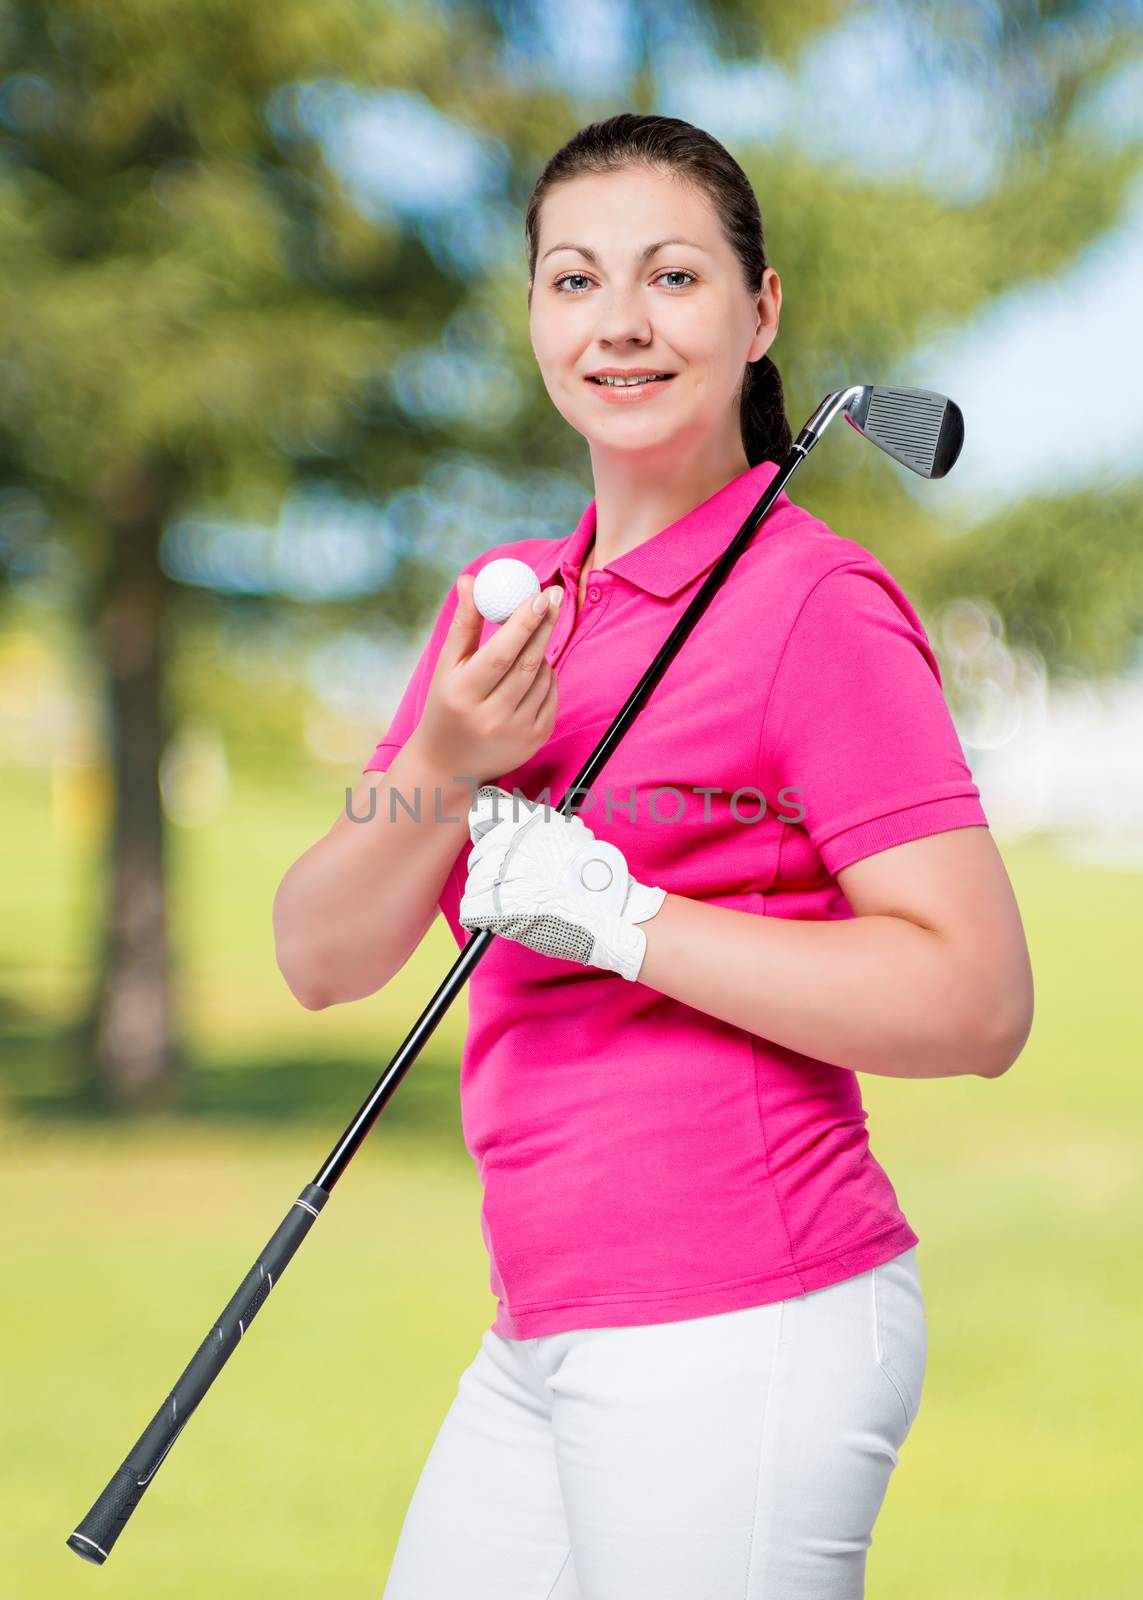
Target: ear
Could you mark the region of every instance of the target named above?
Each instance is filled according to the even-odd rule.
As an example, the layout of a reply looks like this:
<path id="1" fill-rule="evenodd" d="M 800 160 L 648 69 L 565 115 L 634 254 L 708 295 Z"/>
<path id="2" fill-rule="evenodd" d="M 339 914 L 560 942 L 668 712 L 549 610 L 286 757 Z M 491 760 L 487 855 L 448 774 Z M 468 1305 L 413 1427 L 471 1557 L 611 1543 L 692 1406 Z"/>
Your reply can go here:
<path id="1" fill-rule="evenodd" d="M 747 362 L 757 362 L 766 352 L 778 334 L 781 299 L 781 284 L 777 272 L 770 267 L 764 271 L 762 289 L 755 302 L 757 322 L 756 332 L 747 353 Z"/>

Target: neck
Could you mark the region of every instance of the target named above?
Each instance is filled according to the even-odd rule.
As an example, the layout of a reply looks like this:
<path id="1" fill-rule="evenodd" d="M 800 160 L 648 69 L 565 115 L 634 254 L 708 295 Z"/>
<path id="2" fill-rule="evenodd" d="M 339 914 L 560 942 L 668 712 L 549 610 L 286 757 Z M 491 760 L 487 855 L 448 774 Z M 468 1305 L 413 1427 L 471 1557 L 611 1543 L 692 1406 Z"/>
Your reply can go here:
<path id="1" fill-rule="evenodd" d="M 594 537 L 584 559 L 584 570 L 603 567 L 675 522 L 750 468 L 739 435 L 729 440 L 711 440 L 696 453 L 665 446 L 661 450 L 641 452 L 591 450 L 596 505 Z"/>

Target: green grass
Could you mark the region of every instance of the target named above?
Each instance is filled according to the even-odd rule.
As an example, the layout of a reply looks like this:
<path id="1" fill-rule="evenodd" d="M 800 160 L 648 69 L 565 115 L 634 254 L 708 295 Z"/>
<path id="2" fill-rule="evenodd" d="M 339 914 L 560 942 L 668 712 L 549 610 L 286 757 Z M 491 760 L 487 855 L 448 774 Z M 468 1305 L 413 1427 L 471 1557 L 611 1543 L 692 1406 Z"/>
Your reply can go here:
<path id="1" fill-rule="evenodd" d="M 452 960 L 456 949 L 441 921 L 391 989 L 359 1005 L 310 1014 L 295 1005 L 274 967 L 268 908 L 282 871 L 328 823 L 342 799 L 338 783 L 244 781 L 217 825 L 175 834 L 176 939 L 183 1025 L 192 1042 L 192 1112 L 128 1127 L 81 1114 L 64 1029 L 88 978 L 87 943 L 95 899 L 90 847 L 53 829 L 42 775 L 9 768 L 5 778 L 10 823 L 0 847 L 9 911 L 0 939 L 9 1032 L 0 1065 L 6 1311 L 0 1330 L 8 1429 L 3 1500 L 9 1525 L 4 1592 L 52 1600 L 110 1583 L 124 1600 L 231 1595 L 253 1584 L 280 1600 L 320 1593 L 379 1598 L 410 1492 L 455 1387 L 493 1313 L 479 1224 L 480 1184 L 460 1138 L 455 1079 L 465 1012 L 458 1001 L 361 1149 L 281 1284 L 166 1460 L 99 1579 L 63 1543 L 150 1418 L 304 1182 L 311 1178 Z M 1139 1293 L 1143 1023 L 1137 997 L 1143 874 L 1076 866 L 1045 840 L 1003 849 L 1028 928 L 1037 985 L 1037 1021 L 1023 1056 L 1005 1078 L 919 1081 L 861 1077 L 872 1144 L 918 1234 L 931 1349 L 920 1415 L 894 1474 L 869 1557 L 869 1600 L 1125 1600 L 1139 1589 Z"/>
<path id="2" fill-rule="evenodd" d="M 380 1595 L 405 1502 L 461 1369 L 471 1358 L 490 1303 L 478 1222 L 479 1188 L 474 1171 L 423 1138 L 384 1131 L 355 1160 L 258 1318 L 168 1456 L 111 1556 L 109 1578 L 119 1596 L 199 1597 L 209 1588 L 226 1595 L 258 1587 L 273 1596 Z M 4 1144 L 4 1201 L 23 1218 L 4 1249 L 9 1305 L 3 1341 L 8 1437 L 4 1490 L 9 1539 L 5 1593 L 31 1597 L 87 1594 L 97 1580 L 63 1543 L 131 1447 L 331 1142 L 292 1134 L 194 1128 L 130 1136 L 62 1131 Z"/>

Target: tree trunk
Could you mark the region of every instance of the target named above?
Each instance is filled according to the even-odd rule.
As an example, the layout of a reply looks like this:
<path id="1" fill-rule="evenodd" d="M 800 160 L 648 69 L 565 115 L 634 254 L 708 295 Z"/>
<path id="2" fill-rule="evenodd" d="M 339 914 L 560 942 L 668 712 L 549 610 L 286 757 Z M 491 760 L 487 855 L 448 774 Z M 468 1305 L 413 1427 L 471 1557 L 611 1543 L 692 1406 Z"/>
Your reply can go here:
<path id="1" fill-rule="evenodd" d="M 104 856 L 103 908 L 96 983 L 81 1036 L 87 1057 L 87 1081 L 96 1101 L 107 1109 L 159 1109 L 173 1106 L 181 1096 L 182 1062 L 173 1031 L 166 897 L 166 840 L 159 784 L 159 763 L 168 735 L 164 698 L 165 624 L 172 585 L 159 564 L 160 539 L 172 496 L 172 482 L 160 462 L 139 460 L 108 475 L 100 495 L 112 546 L 90 613 L 94 648 L 102 670 L 111 770 L 112 815 Z"/>

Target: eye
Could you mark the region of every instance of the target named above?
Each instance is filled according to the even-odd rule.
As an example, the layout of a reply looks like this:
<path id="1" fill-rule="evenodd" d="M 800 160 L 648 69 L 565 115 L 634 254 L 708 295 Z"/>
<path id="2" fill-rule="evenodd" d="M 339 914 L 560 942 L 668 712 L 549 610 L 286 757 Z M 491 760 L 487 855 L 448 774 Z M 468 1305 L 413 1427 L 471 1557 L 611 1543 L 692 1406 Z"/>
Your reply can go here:
<path id="1" fill-rule="evenodd" d="M 586 280 L 586 274 L 578 272 L 565 274 L 554 281 L 553 288 L 559 288 L 563 283 L 572 279 L 577 279 Z M 576 293 L 583 291 L 572 291 Z"/>
<path id="2" fill-rule="evenodd" d="M 683 269 L 665 269 L 659 276 L 667 276 L 684 277 L 689 278 L 692 282 L 695 281 L 695 275 Z M 684 286 L 675 286 L 678 287 L 686 287 Z"/>
<path id="3" fill-rule="evenodd" d="M 577 279 L 587 283 L 591 281 L 586 274 L 579 272 L 564 273 L 553 282 L 553 288 L 559 291 L 564 283 Z M 665 269 L 656 276 L 661 277 L 671 276 L 688 278 L 691 282 L 696 281 L 696 275 L 684 269 Z M 570 290 L 570 294 L 575 295 L 582 294 L 584 290 Z M 684 288 L 690 285 L 676 285 L 672 288 Z"/>

